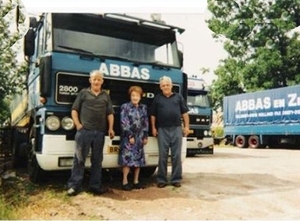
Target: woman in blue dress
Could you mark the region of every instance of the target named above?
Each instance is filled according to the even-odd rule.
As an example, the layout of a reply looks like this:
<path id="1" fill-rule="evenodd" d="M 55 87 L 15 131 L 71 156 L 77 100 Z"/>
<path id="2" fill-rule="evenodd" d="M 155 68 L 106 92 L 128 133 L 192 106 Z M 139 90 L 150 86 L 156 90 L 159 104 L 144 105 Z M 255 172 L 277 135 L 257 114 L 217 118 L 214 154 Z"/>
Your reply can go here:
<path id="1" fill-rule="evenodd" d="M 122 186 L 122 190 L 130 191 L 132 188 L 137 189 L 141 189 L 144 188 L 140 185 L 139 180 L 140 167 L 145 165 L 145 161 L 144 146 L 148 141 L 148 131 L 149 125 L 147 109 L 146 105 L 140 103 L 143 93 L 142 88 L 138 86 L 133 86 L 129 88 L 130 102 L 124 103 L 121 107 L 120 119 L 121 129 L 121 139 L 118 164 L 122 166 L 123 177 Z M 128 175 L 130 171 L 130 168 L 133 168 L 134 173 L 133 182 L 133 186 L 129 185 L 128 180 Z"/>

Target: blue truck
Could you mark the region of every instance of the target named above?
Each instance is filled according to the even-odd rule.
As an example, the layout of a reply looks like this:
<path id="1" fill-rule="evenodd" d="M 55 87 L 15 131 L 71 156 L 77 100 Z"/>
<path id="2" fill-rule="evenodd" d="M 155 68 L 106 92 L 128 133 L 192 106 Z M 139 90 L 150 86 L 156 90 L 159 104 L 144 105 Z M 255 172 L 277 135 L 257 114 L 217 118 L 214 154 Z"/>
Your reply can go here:
<path id="1" fill-rule="evenodd" d="M 240 148 L 278 147 L 282 146 L 287 147 L 299 147 L 300 143 L 300 85 L 279 88 L 235 95 L 224 97 L 223 104 L 224 130 L 224 134 L 228 142 Z"/>
<path id="2" fill-rule="evenodd" d="M 212 116 L 212 109 L 208 95 L 208 91 L 206 87 L 205 88 L 205 83 L 203 79 L 195 78 L 188 78 L 188 88 L 187 103 L 189 110 L 188 114 L 190 119 L 190 133 L 187 138 L 187 157 L 191 157 L 197 154 L 213 154 L 214 148 L 214 142 L 213 137 L 211 132 Z"/>
<path id="3" fill-rule="evenodd" d="M 182 56 L 177 47 L 177 36 L 184 32 L 182 28 L 122 14 L 110 13 L 99 14 L 89 13 L 42 13 L 38 19 L 30 17 L 30 27 L 25 37 L 24 53 L 28 62 L 29 71 L 24 82 L 27 87 L 22 94 L 16 95 L 11 104 L 11 126 L 13 130 L 13 141 L 14 157 L 16 164 L 27 164 L 30 180 L 37 183 L 44 178 L 47 171 L 62 170 L 69 170 L 72 166 L 74 151 L 74 137 L 76 132 L 71 116 L 71 106 L 78 93 L 81 89 L 89 86 L 89 71 L 99 69 L 104 75 L 103 89 L 109 92 L 115 112 L 114 130 L 116 135 L 112 141 L 106 134 L 103 153 L 104 157 L 102 165 L 105 170 L 115 169 L 119 167 L 117 160 L 120 141 L 120 105 L 129 101 L 128 92 L 129 87 L 135 85 L 141 86 L 144 92 L 142 102 L 150 109 L 153 98 L 160 91 L 159 80 L 162 76 L 168 76 L 172 79 L 174 91 L 183 95 L 187 95 L 187 76 L 182 70 Z M 155 171 L 158 163 L 158 154 L 157 138 L 151 136 L 152 132 L 150 127 L 148 143 L 145 147 L 146 166 L 142 168 L 141 173 L 146 176 L 152 175 Z M 186 139 L 183 138 L 182 159 L 186 157 Z M 90 167 L 89 155 L 85 166 Z"/>

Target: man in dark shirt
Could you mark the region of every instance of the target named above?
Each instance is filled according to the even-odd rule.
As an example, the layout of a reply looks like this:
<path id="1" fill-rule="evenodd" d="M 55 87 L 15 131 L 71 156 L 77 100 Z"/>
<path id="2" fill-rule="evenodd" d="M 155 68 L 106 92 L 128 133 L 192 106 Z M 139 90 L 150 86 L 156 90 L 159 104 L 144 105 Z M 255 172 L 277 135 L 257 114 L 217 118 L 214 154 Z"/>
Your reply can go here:
<path id="1" fill-rule="evenodd" d="M 90 73 L 89 81 L 91 85 L 89 88 L 81 90 L 73 103 L 71 115 L 77 130 L 75 138 L 76 145 L 71 177 L 68 181 L 68 190 L 67 195 L 72 196 L 78 194 L 84 176 L 85 162 L 91 148 L 91 173 L 89 183 L 89 190 L 95 194 L 103 194 L 108 189 L 104 189 L 101 184 L 102 174 L 102 165 L 103 155 L 104 137 L 108 126 L 108 134 L 112 140 L 114 136 L 113 126 L 114 120 L 114 113 L 111 101 L 109 96 L 106 92 L 102 90 L 103 79 L 103 75 L 100 71 L 96 70 Z"/>
<path id="2" fill-rule="evenodd" d="M 172 81 L 170 77 L 164 76 L 160 79 L 160 88 L 162 93 L 156 95 L 153 101 L 150 114 L 151 118 L 152 131 L 153 135 L 158 137 L 159 155 L 159 159 L 157 177 L 157 187 L 162 188 L 168 184 L 167 175 L 167 164 L 169 149 L 171 149 L 172 169 L 171 184 L 176 187 L 180 187 L 182 178 L 182 164 L 181 160 L 182 138 L 183 136 L 187 136 L 189 132 L 189 123 L 188 108 L 184 99 L 181 95 L 172 91 Z M 182 129 L 182 123 L 181 119 L 183 119 L 184 124 Z"/>

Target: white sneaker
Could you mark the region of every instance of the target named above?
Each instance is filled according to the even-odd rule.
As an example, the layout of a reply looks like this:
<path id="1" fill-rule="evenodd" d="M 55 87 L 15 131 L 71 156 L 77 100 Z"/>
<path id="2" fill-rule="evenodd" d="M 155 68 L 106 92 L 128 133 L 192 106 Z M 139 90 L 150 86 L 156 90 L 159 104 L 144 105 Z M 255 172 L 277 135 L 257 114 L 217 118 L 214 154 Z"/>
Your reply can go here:
<path id="1" fill-rule="evenodd" d="M 67 195 L 70 196 L 74 196 L 78 194 L 78 190 L 77 192 L 74 188 L 69 188 L 67 192 Z"/>

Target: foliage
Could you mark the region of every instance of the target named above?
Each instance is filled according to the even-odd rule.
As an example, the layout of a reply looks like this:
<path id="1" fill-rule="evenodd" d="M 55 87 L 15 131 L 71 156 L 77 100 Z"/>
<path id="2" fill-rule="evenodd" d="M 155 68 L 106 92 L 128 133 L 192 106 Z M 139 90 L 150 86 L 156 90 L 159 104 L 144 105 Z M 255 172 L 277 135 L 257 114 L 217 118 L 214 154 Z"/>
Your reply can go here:
<path id="1" fill-rule="evenodd" d="M 0 217 L 3 219 L 18 219 L 23 218 L 18 216 L 18 210 L 21 209 L 29 204 L 29 198 L 28 196 L 34 195 L 36 192 L 37 186 L 36 186 L 30 182 L 28 182 L 28 180 L 21 177 L 14 177 L 7 179 L 3 180 L 3 182 L 0 191 L 1 196 L 0 199 Z"/>
<path id="2" fill-rule="evenodd" d="M 26 70 L 25 65 L 20 64 L 17 59 L 17 51 L 21 51 L 21 45 L 20 41 L 25 33 L 27 26 L 25 20 L 26 17 L 24 12 L 24 8 L 18 0 L 15 1 L 11 0 L 4 0 L 6 1 L 1 1 L 0 6 L 1 6 L 0 13 L 1 18 L 0 23 L 0 52 L 0 104 L 0 126 L 9 116 L 8 99 L 10 94 L 18 93 L 24 89 L 23 81 L 24 83 L 24 76 L 26 76 Z"/>
<path id="3" fill-rule="evenodd" d="M 9 115 L 10 115 L 9 104 L 9 102 L 4 98 L 0 100 L 0 124 L 1 122 L 0 126 L 0 128 L 2 124 L 6 123 L 5 121 L 7 120 Z"/>
<path id="4" fill-rule="evenodd" d="M 213 136 L 213 138 L 223 138 L 224 136 L 224 130 L 223 126 L 215 126 L 211 128 Z"/>
<path id="5" fill-rule="evenodd" d="M 10 219 L 14 219 L 16 218 L 14 212 L 13 207 L 9 205 L 6 204 L 8 203 L 6 203 L 4 198 L 1 194 L 0 199 L 0 216 L 2 220 Z"/>
<path id="6" fill-rule="evenodd" d="M 299 33 L 290 31 L 300 25 L 300 0 L 239 0 L 235 1 L 229 0 L 208 0 L 208 9 L 212 14 L 211 18 L 207 20 L 208 26 L 214 33 L 213 37 L 223 40 L 224 48 L 228 53 L 228 57 L 220 62 L 220 66 L 214 71 L 218 78 L 213 82 L 211 94 L 214 104 L 216 108 L 222 105 L 222 100 L 223 96 L 241 93 L 248 91 L 253 91 L 280 87 L 292 85 L 300 83 L 300 43 L 298 39 Z"/>

